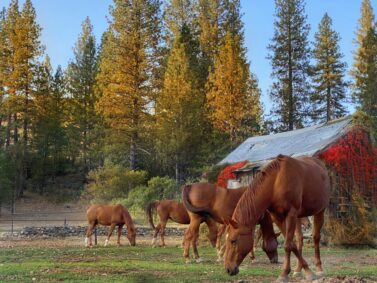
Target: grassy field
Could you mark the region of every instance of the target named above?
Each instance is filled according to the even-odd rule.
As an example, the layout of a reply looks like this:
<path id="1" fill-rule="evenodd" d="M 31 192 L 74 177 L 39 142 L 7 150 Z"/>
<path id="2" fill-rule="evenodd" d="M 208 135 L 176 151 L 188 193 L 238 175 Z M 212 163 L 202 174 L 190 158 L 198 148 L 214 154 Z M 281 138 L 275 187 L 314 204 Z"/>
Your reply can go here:
<path id="1" fill-rule="evenodd" d="M 273 265 L 269 264 L 266 257 L 261 251 L 257 251 L 258 263 L 251 263 L 248 258 L 242 263 L 239 275 L 230 278 L 225 272 L 223 266 L 215 261 L 216 257 L 214 249 L 207 246 L 200 246 L 200 252 L 205 260 L 202 264 L 195 263 L 185 264 L 182 258 L 182 251 L 180 247 L 172 246 L 164 248 L 151 248 L 145 242 L 133 248 L 127 245 L 120 247 L 115 246 L 87 248 L 77 244 L 50 245 L 48 240 L 37 245 L 30 244 L 16 245 L 11 244 L 3 245 L 0 249 L 0 282 L 80 282 L 84 281 L 93 282 L 228 282 L 271 282 L 277 277 L 280 271 L 281 264 Z M 367 278 L 372 282 L 377 281 L 377 250 L 367 249 L 324 248 L 322 250 L 323 265 L 328 278 L 333 278 L 341 276 L 353 276 L 359 278 Z M 309 247 L 303 251 L 312 267 L 313 250 Z M 284 254 L 279 249 L 279 255 Z"/>

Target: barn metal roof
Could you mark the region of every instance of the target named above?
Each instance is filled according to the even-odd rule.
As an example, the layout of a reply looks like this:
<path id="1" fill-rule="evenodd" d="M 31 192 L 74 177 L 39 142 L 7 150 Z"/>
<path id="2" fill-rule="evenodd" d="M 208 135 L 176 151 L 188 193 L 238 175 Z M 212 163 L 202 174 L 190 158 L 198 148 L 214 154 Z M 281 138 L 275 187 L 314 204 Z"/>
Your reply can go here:
<path id="1" fill-rule="evenodd" d="M 311 156 L 322 150 L 335 141 L 346 132 L 347 125 L 349 125 L 352 120 L 351 118 L 345 118 L 327 123 L 313 126 L 301 129 L 275 134 L 253 137 L 249 138 L 222 160 L 218 164 L 230 163 L 234 163 L 246 160 L 253 164 L 258 163 L 264 160 L 268 160 L 276 157 L 277 155 L 282 154 L 290 156 Z"/>

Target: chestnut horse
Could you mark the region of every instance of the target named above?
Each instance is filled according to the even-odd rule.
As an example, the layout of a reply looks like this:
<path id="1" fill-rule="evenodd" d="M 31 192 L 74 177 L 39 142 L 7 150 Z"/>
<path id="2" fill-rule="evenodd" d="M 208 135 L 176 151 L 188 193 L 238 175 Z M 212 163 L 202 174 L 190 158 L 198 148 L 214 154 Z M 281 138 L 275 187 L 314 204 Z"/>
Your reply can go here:
<path id="1" fill-rule="evenodd" d="M 128 211 L 125 207 L 120 204 L 114 205 L 93 205 L 88 208 L 87 213 L 88 227 L 85 242 L 87 246 L 92 246 L 92 238 L 93 230 L 98 223 L 105 226 L 110 226 L 109 232 L 107 238 L 105 242 L 106 247 L 115 227 L 118 226 L 118 235 L 117 244 L 120 245 L 120 238 L 122 229 L 125 223 L 127 227 L 127 237 L 131 245 L 135 246 L 136 231 L 131 217 Z"/>
<path id="2" fill-rule="evenodd" d="M 313 235 L 317 276 L 323 276 L 319 245 L 320 233 L 324 220 L 324 212 L 329 203 L 330 189 L 330 183 L 326 168 L 319 160 L 313 157 L 292 158 L 284 155 L 280 155 L 261 170 L 253 181 L 250 187 L 241 198 L 237 205 L 232 217 L 229 221 L 224 264 L 228 275 L 234 275 L 238 273 L 238 267 L 251 249 L 250 237 L 253 237 L 255 226 L 261 215 L 268 209 L 273 220 L 278 226 L 285 238 L 284 246 L 285 254 L 283 269 L 278 280 L 287 281 L 291 269 L 290 258 L 292 251 L 299 261 L 295 272 L 301 272 L 302 267 L 305 271 L 306 279 L 312 280 L 314 275 L 303 258 L 301 251 L 293 240 L 295 230 L 301 223 L 298 219 L 299 217 L 314 216 Z"/>
<path id="3" fill-rule="evenodd" d="M 224 221 L 229 221 L 239 200 L 247 188 L 245 187 L 238 189 L 227 189 L 208 183 L 194 183 L 183 188 L 182 195 L 183 202 L 189 213 L 191 221 L 189 227 L 191 238 L 186 238 L 184 249 L 184 257 L 188 259 L 189 255 L 190 241 L 195 242 L 198 233 L 199 225 L 196 220 L 197 217 L 204 216 L 209 216 L 219 223 L 224 224 Z M 272 263 L 277 263 L 278 259 L 277 248 L 278 243 L 276 239 L 278 235 L 274 233 L 272 222 L 270 217 L 267 212 L 259 221 L 263 233 L 263 249 Z M 218 256 L 218 261 L 221 260 L 223 253 L 223 249 L 220 248 L 221 244 L 221 236 L 224 229 L 220 230 L 225 226 L 220 226 L 217 242 Z M 251 251 L 251 259 L 255 258 L 253 251 Z"/>
<path id="4" fill-rule="evenodd" d="M 147 217 L 151 227 L 155 230 L 152 242 L 152 246 L 155 246 L 156 240 L 159 232 L 161 238 L 162 246 L 165 246 L 164 238 L 166 225 L 169 219 L 177 223 L 182 224 L 190 224 L 190 218 L 188 213 L 186 209 L 183 204 L 177 201 L 173 200 L 163 200 L 159 201 L 154 201 L 148 204 L 147 208 L 145 210 Z M 217 229 L 215 221 L 209 218 L 202 218 L 206 223 L 209 228 L 209 232 L 208 237 L 213 246 L 215 244 L 216 238 Z M 156 211 L 159 217 L 159 224 L 155 227 L 153 220 L 153 211 Z"/>

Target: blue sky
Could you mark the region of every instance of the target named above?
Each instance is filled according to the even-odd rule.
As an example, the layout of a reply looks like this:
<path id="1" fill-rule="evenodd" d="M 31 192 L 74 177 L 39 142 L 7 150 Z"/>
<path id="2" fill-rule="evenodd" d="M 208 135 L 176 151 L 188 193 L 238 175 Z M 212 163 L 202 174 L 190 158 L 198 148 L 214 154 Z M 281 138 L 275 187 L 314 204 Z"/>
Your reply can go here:
<path id="1" fill-rule="evenodd" d="M 43 29 L 42 34 L 42 42 L 46 47 L 46 52 L 50 57 L 54 67 L 60 64 L 64 68 L 73 56 L 72 49 L 81 30 L 81 23 L 89 15 L 94 27 L 94 32 L 98 41 L 107 27 L 108 8 L 113 0 L 32 0 L 37 12 L 37 20 Z M 274 0 L 241 0 L 245 32 L 246 44 L 248 51 L 248 58 L 251 62 L 251 70 L 257 75 L 263 95 L 262 100 L 268 110 L 270 106 L 268 95 L 268 90 L 271 84 L 270 72 L 271 73 L 270 63 L 266 58 L 268 52 L 266 47 L 273 35 L 274 7 Z M 306 0 L 306 12 L 311 29 L 309 38 L 312 42 L 319 23 L 326 11 L 333 20 L 333 27 L 340 35 L 342 39 L 340 43 L 341 49 L 348 67 L 352 66 L 352 52 L 355 48 L 353 41 L 355 37 L 355 32 L 360 13 L 361 0 Z M 8 6 L 11 0 L 0 0 L 0 6 Z M 370 0 L 376 14 L 377 8 L 377 0 Z M 20 0 L 21 6 L 24 1 Z"/>

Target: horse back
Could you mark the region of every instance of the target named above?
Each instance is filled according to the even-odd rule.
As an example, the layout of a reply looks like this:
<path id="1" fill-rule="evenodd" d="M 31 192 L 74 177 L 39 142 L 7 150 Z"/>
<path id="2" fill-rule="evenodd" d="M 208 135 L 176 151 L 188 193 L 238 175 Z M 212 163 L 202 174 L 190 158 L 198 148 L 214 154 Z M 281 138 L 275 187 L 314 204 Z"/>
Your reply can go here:
<path id="1" fill-rule="evenodd" d="M 87 212 L 87 217 L 89 222 L 92 221 L 105 226 L 109 226 L 113 223 L 119 224 L 123 224 L 125 223 L 124 218 L 124 208 L 122 205 L 118 204 L 116 205 L 94 205 L 89 208 Z"/>

